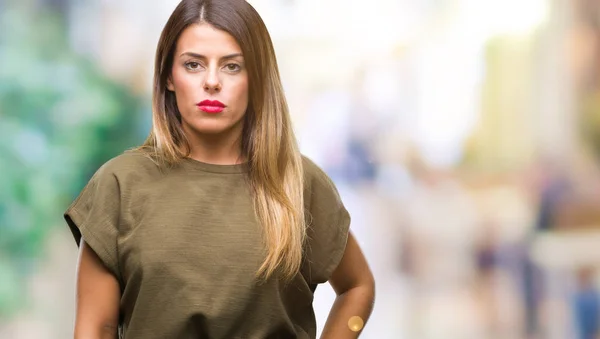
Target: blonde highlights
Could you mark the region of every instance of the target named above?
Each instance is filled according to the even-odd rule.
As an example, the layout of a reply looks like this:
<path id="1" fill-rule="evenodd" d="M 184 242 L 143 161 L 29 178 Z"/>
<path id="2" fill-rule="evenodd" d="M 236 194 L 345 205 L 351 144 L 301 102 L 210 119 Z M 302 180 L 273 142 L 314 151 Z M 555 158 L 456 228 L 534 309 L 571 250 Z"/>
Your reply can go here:
<path id="1" fill-rule="evenodd" d="M 258 273 L 267 279 L 279 268 L 284 278 L 291 279 L 300 268 L 303 254 L 302 248 L 306 235 L 306 226 L 304 214 L 303 179 L 302 161 L 291 126 L 288 108 L 277 70 L 272 68 L 266 78 L 267 97 L 258 115 L 251 137 L 251 148 L 247 151 L 250 156 L 250 180 L 254 189 L 254 205 L 256 213 L 262 223 L 267 252 L 266 258 Z"/>

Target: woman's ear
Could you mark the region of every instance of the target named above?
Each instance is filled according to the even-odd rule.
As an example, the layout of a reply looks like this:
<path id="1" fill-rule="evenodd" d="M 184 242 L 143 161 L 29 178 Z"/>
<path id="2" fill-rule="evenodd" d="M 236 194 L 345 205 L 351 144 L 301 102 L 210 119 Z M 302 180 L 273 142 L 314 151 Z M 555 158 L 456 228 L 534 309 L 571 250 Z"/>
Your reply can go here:
<path id="1" fill-rule="evenodd" d="M 171 77 L 170 75 L 167 79 L 167 88 L 168 90 L 173 92 L 175 91 Z"/>

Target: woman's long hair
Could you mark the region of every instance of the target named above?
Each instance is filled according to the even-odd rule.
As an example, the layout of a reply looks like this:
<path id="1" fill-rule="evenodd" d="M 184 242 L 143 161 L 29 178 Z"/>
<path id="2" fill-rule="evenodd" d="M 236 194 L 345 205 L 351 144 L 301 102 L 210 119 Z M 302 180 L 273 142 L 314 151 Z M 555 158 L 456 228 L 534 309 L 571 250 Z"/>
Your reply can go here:
<path id="1" fill-rule="evenodd" d="M 241 144 L 242 156 L 248 160 L 248 178 L 252 188 L 255 213 L 262 226 L 266 252 L 266 258 L 257 272 L 257 277 L 265 280 L 277 273 L 282 280 L 289 280 L 297 274 L 301 266 L 306 229 L 304 210 L 302 160 L 292 128 L 288 107 L 282 86 L 273 45 L 265 24 L 253 7 L 244 0 L 183 0 L 173 12 L 162 32 L 157 48 L 154 72 L 152 130 L 146 141 L 139 149 L 147 153 L 160 164 L 167 165 L 175 164 L 190 154 L 190 146 L 182 127 L 174 93 L 166 90 L 167 80 L 170 75 L 177 41 L 183 30 L 192 24 L 206 23 L 233 36 L 241 47 L 248 70 L 249 82 L 249 104 L 245 115 Z"/>

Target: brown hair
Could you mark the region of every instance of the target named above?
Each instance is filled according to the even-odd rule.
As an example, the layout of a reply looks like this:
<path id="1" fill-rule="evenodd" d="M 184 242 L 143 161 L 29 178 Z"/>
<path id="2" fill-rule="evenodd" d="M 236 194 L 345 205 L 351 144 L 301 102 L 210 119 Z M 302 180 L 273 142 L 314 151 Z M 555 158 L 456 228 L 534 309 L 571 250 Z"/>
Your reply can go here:
<path id="1" fill-rule="evenodd" d="M 156 53 L 153 92 L 153 128 L 148 138 L 140 148 L 162 164 L 173 164 L 190 155 L 190 146 L 182 127 L 174 93 L 167 90 L 167 80 L 171 72 L 176 44 L 183 30 L 192 24 L 206 23 L 233 36 L 241 47 L 249 77 L 249 101 L 242 134 L 242 156 L 249 161 L 248 179 L 253 189 L 254 208 L 263 229 L 267 257 L 256 274 L 265 280 L 278 271 L 283 279 L 290 279 L 299 271 L 306 232 L 306 226 L 304 214 L 302 160 L 292 128 L 287 102 L 283 91 L 273 45 L 265 24 L 252 6 L 243 0 L 183 0 L 173 12 L 161 34 Z"/>

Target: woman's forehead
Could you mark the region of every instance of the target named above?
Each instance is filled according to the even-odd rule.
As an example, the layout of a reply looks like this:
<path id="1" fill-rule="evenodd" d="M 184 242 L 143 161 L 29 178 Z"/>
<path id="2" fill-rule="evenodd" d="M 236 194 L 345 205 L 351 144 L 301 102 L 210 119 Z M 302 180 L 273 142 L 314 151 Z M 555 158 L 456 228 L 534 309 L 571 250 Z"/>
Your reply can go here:
<path id="1" fill-rule="evenodd" d="M 210 25 L 205 23 L 193 24 L 189 26 L 183 31 L 178 40 L 176 52 L 178 56 L 184 53 L 191 53 L 200 54 L 209 57 L 217 56 L 220 57 L 233 54 L 242 53 L 241 48 L 233 36 L 225 31 L 217 29 Z"/>

